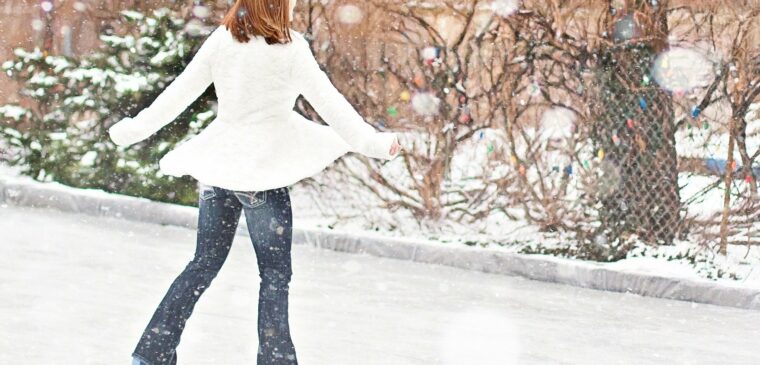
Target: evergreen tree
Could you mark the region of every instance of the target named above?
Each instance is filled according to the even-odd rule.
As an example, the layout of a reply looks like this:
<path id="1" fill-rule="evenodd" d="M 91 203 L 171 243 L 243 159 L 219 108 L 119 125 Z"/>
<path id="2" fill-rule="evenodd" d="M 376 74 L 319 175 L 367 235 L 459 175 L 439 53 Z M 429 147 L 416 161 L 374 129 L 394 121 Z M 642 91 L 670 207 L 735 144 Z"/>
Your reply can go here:
<path id="1" fill-rule="evenodd" d="M 3 72 L 21 84 L 20 94 L 34 100 L 33 107 L 27 108 L 15 103 L 0 106 L 0 121 L 3 125 L 0 137 L 11 150 L 9 164 L 20 166 L 22 173 L 40 181 L 55 181 L 71 186 L 100 189 L 162 201 L 194 204 L 198 198 L 196 181 L 187 175 L 180 178 L 165 176 L 158 171 L 158 160 L 177 144 L 198 134 L 216 115 L 213 88 L 208 90 L 172 123 L 144 141 L 127 147 L 116 147 L 107 135 L 107 128 L 125 117 L 133 116 L 152 102 L 185 67 L 212 29 L 199 24 L 197 19 L 186 21 L 167 8 L 160 8 L 148 15 L 133 11 L 121 11 L 121 19 L 131 31 L 120 36 L 106 30 L 98 36 L 103 43 L 96 51 L 78 58 L 50 55 L 36 48 L 32 50 L 14 49 L 14 58 L 2 64 Z"/>

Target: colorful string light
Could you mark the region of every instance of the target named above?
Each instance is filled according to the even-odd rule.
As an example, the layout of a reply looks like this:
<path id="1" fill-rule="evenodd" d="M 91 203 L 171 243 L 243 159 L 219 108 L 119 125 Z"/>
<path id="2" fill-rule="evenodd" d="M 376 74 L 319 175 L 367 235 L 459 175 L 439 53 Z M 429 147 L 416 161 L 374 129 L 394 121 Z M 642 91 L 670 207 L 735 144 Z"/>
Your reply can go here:
<path id="1" fill-rule="evenodd" d="M 619 137 L 616 134 L 612 136 L 612 140 L 615 146 L 619 146 L 621 142 L 620 141 Z"/>
<path id="2" fill-rule="evenodd" d="M 691 111 L 691 114 L 692 118 L 698 118 L 701 112 L 701 110 L 699 106 L 694 106 Z"/>
<path id="3" fill-rule="evenodd" d="M 644 98 L 640 96 L 639 99 L 639 104 L 640 108 L 644 111 L 646 111 L 647 107 L 647 103 L 645 99 Z"/>

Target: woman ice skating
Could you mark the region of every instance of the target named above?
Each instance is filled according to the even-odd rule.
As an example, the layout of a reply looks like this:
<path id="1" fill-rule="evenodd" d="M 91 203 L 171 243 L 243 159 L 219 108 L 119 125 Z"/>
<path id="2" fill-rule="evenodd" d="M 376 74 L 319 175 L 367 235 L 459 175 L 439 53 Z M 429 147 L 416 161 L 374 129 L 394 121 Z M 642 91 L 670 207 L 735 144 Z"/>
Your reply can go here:
<path id="1" fill-rule="evenodd" d="M 111 138 L 118 146 L 127 146 L 145 139 L 172 121 L 213 82 L 219 102 L 218 115 L 201 133 L 164 155 L 159 162 L 161 171 L 172 176 L 190 175 L 199 181 L 199 212 L 196 251 L 193 258 L 171 285 L 150 320 L 132 353 L 133 364 L 143 365 L 177 364 L 176 349 L 185 325 L 196 303 L 220 270 L 229 252 L 240 216 L 244 212 L 259 267 L 260 284 L 258 308 L 258 342 L 257 364 L 298 364 L 288 324 L 288 291 L 291 273 L 292 214 L 289 193 L 290 185 L 321 171 L 346 152 L 357 152 L 373 158 L 391 159 L 398 155 L 400 147 L 395 133 L 377 131 L 365 121 L 339 92 L 320 68 L 303 35 L 289 28 L 296 0 L 237 0 L 222 21 L 210 34 L 185 69 L 150 105 L 132 118 L 125 118 L 108 129 Z M 292 110 L 295 100 L 301 93 L 330 126 L 320 125 L 307 120 Z"/>

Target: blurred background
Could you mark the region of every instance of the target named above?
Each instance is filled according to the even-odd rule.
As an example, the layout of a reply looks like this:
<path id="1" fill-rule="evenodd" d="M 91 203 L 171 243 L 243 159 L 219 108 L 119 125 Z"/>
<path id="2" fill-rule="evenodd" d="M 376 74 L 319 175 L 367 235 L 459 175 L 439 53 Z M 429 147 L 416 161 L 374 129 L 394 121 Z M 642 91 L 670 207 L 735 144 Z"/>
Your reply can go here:
<path id="1" fill-rule="evenodd" d="M 538 0 L 332 1 L 298 0 L 293 28 L 306 34 L 313 51 L 335 85 L 373 127 L 398 132 L 405 149 L 401 157 L 385 163 L 349 153 L 325 171 L 294 186 L 329 228 L 378 232 L 391 236 L 417 237 L 531 254 L 543 254 L 597 261 L 619 261 L 646 257 L 654 267 L 672 262 L 705 278 L 746 282 L 760 262 L 758 184 L 760 145 L 760 2 L 747 0 Z M 197 203 L 197 183 L 190 177 L 177 178 L 160 175 L 157 161 L 165 152 L 201 131 L 217 115 L 213 85 L 175 121 L 145 141 L 125 149 L 113 145 L 105 132 L 112 124 L 147 107 L 184 67 L 232 1 L 144 1 L 4 0 L 0 6 L 0 53 L 3 77 L 0 92 L 0 162 L 33 179 L 187 205 Z M 294 108 L 318 123 L 324 123 L 304 99 L 299 99 Z"/>

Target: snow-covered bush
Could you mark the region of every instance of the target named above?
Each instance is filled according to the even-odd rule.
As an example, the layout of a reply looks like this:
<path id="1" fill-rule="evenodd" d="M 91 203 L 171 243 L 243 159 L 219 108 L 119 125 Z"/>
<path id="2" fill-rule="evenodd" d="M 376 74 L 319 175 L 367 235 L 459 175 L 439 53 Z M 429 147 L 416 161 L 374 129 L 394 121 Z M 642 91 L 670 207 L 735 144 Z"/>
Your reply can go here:
<path id="1" fill-rule="evenodd" d="M 20 166 L 24 173 L 40 181 L 56 181 L 73 186 L 96 188 L 159 200 L 195 204 L 197 184 L 190 177 L 176 178 L 159 174 L 157 160 L 177 143 L 199 132 L 215 114 L 213 92 L 207 91 L 173 123 L 145 141 L 126 148 L 117 147 L 108 139 L 107 128 L 127 116 L 132 116 L 145 107 L 179 74 L 204 39 L 205 35 L 192 36 L 186 32 L 186 21 L 168 8 L 160 8 L 148 14 L 124 10 L 119 20 L 130 31 L 122 35 L 104 33 L 100 35 L 101 45 L 96 51 L 74 58 L 47 54 L 39 49 L 27 50 L 20 48 L 14 49 L 14 58 L 2 63 L 3 72 L 21 84 L 20 93 L 33 107 L 25 107 L 20 104 L 0 105 L 0 118 L 5 126 L 0 132 L 0 136 L 13 151 L 7 154 L 9 164 Z"/>

